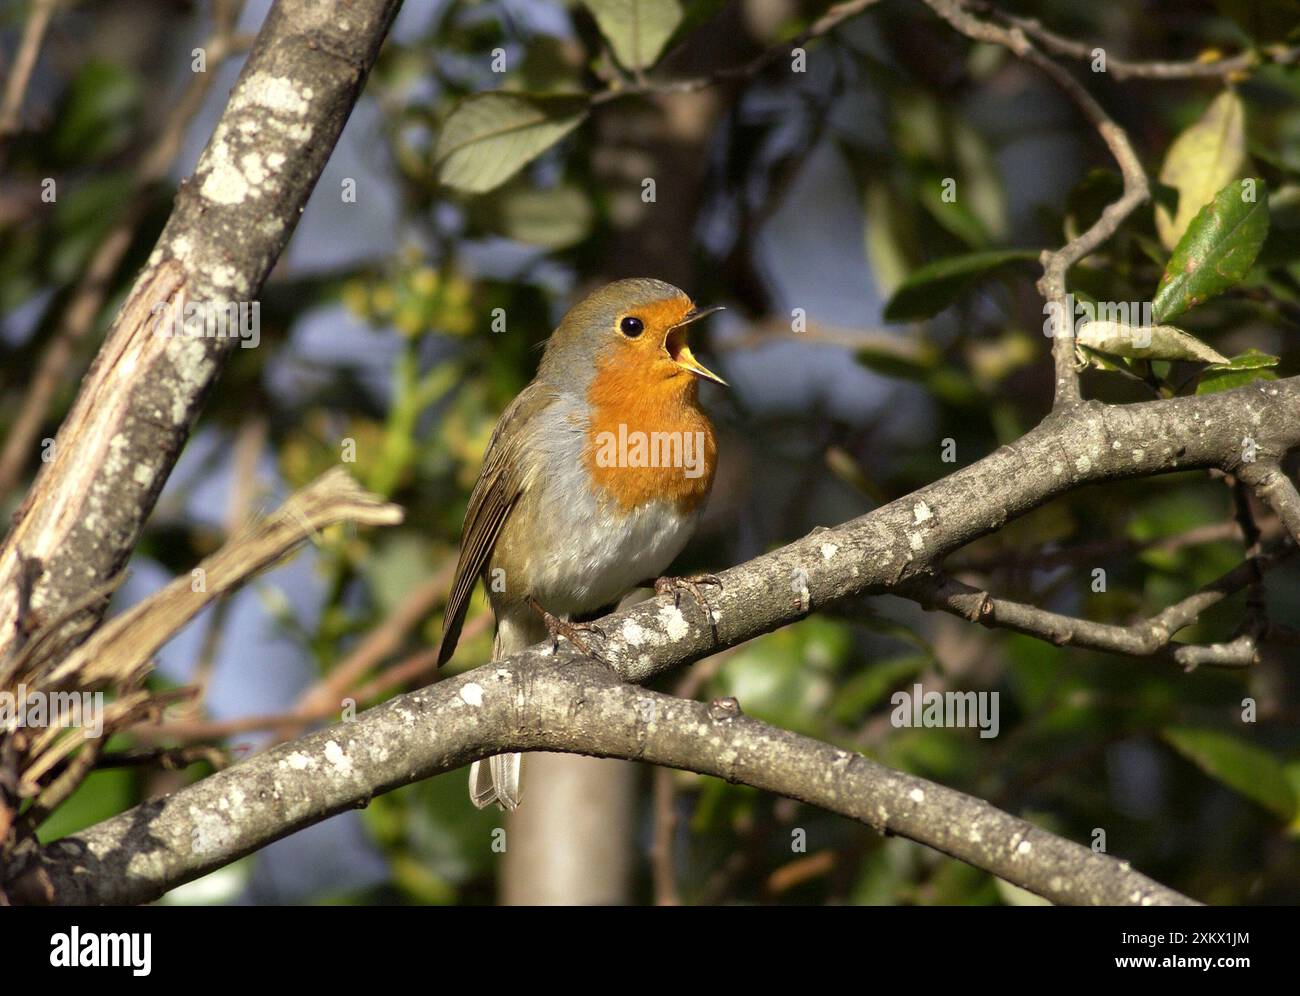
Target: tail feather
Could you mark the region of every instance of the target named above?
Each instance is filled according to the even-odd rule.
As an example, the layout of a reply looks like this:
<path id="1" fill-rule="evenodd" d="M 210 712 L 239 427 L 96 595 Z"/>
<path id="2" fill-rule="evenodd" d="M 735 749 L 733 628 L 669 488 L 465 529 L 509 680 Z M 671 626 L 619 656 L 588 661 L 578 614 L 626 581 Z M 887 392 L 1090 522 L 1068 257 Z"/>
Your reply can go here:
<path id="1" fill-rule="evenodd" d="M 491 757 L 483 761 L 476 761 L 471 765 L 469 777 L 470 798 L 475 806 L 481 809 L 496 803 L 504 810 L 515 810 L 521 801 L 520 779 L 522 764 L 522 753 L 511 753 Z"/>
<path id="2" fill-rule="evenodd" d="M 510 753 L 490 757 L 472 764 L 469 773 L 469 794 L 474 805 L 481 809 L 495 803 L 504 810 L 515 810 L 521 801 L 521 787 L 522 753 Z M 546 628 L 530 610 L 499 613 L 492 658 L 498 660 L 543 640 L 547 635 Z"/>

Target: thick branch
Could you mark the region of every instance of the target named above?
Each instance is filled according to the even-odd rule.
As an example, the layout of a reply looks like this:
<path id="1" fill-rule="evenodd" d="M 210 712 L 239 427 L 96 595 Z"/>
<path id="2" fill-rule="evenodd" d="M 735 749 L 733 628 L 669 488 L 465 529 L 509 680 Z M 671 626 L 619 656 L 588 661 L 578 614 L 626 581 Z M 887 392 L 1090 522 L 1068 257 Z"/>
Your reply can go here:
<path id="1" fill-rule="evenodd" d="M 1091 852 L 1055 841 L 1049 850 L 1006 814 L 980 810 L 1007 834 L 961 841 L 977 802 L 779 731 L 740 723 L 745 739 L 723 740 L 715 717 L 705 726 L 694 705 L 627 688 L 616 697 L 584 670 L 583 688 L 567 685 L 547 648 L 535 648 L 366 713 L 364 724 L 313 735 L 255 759 L 187 789 L 173 802 L 149 803 L 65 841 L 45 857 L 48 886 L 31 893 L 56 900 L 125 902 L 163 890 L 380 792 L 502 749 L 560 749 L 638 758 L 722 775 L 794 796 L 903 833 L 1062 901 L 1096 901 L 1101 889 L 1110 901 L 1174 901 L 1128 881 L 1115 893 L 1116 878 L 1089 871 L 1086 885 L 1071 868 L 1100 868 Z M 1062 492 L 1103 480 L 1214 466 L 1237 472 L 1241 438 L 1254 432 L 1258 453 L 1274 459 L 1300 442 L 1300 377 L 1213 394 L 1119 407 L 1090 402 L 1051 416 L 1016 442 L 908 497 L 834 529 L 824 530 L 724 573 L 721 592 L 709 591 L 709 616 L 687 596 L 677 605 L 669 594 L 638 604 L 601 622 L 608 637 L 599 648 L 620 677 L 637 682 L 791 622 L 843 597 L 889 591 L 928 573 L 945 555 Z M 1029 853 L 1050 854 L 1051 876 L 1030 882 L 1017 872 L 1016 856 L 1028 839 Z M 363 729 L 372 753 L 348 738 Z M 500 708 L 508 718 L 497 728 L 487 718 Z M 789 749 L 788 765 L 771 755 Z"/>
<path id="2" fill-rule="evenodd" d="M 139 903 L 159 897 L 163 892 L 320 819 L 367 802 L 375 794 L 503 750 L 557 750 L 639 760 L 706 773 L 796 798 L 928 845 L 1057 902 L 1075 904 L 1188 904 L 1192 901 L 1132 870 L 1127 864 L 1044 831 L 960 792 L 884 767 L 864 757 L 742 716 L 731 699 L 704 705 L 621 683 L 604 669 L 535 653 L 487 666 L 392 701 L 343 724 L 278 747 L 163 799 L 148 803 L 44 849 L 40 864 L 26 871 L 13 891 L 19 900 L 67 903 Z"/>
<path id="3" fill-rule="evenodd" d="M 160 308 L 199 305 L 251 304 L 287 241 L 341 131 L 399 4 L 397 0 L 276 0 L 192 179 L 183 187 L 156 248 L 107 339 L 55 441 L 55 458 L 43 467 L 0 551 L 0 660 L 20 640 L 23 631 L 50 618 L 116 573 L 129 555 L 226 356 L 241 338 L 170 336 L 159 324 Z M 23 589 L 24 564 L 37 566 L 34 582 Z M 27 610 L 35 620 L 19 618 Z"/>

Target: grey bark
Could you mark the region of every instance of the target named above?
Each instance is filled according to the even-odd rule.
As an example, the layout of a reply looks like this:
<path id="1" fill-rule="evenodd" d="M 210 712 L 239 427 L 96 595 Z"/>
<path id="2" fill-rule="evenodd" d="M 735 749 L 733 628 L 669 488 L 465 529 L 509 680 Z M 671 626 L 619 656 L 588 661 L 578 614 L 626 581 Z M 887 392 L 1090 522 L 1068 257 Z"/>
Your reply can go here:
<path id="1" fill-rule="evenodd" d="M 228 353 L 239 339 L 160 336 L 154 307 L 161 304 L 252 302 L 289 239 L 375 59 L 401 0 L 276 0 L 192 178 L 182 188 L 156 248 L 88 374 L 72 411 L 56 437 L 53 461 L 44 466 L 18 513 L 0 554 L 0 658 L 28 632 L 116 574 L 130 554 Z M 35 562 L 41 568 L 28 595 L 19 581 Z"/>
<path id="2" fill-rule="evenodd" d="M 1018 441 L 909 496 L 834 529 L 825 529 L 722 574 L 723 590 L 710 594 L 709 617 L 689 598 L 658 597 L 620 612 L 601 623 L 609 638 L 598 648 L 617 673 L 592 672 L 568 651 L 557 661 L 545 647 L 530 650 L 363 713 L 355 722 L 311 735 L 221 772 L 164 800 L 140 806 L 48 848 L 16 892 L 22 898 L 61 902 L 140 902 L 381 792 L 503 750 L 557 750 L 644 760 L 714 774 L 808 801 L 927 844 L 1058 902 L 1185 902 L 1116 861 L 1045 833 L 961 793 L 887 769 L 849 753 L 715 709 L 647 692 L 616 680 L 638 682 L 788 623 L 846 596 L 886 592 L 928 572 L 948 553 L 1051 498 L 1087 483 L 1201 467 L 1239 470 L 1246 440 L 1263 459 L 1275 460 L 1300 442 L 1300 377 L 1215 394 L 1118 407 L 1092 403 L 1050 416 Z"/>
<path id="3" fill-rule="evenodd" d="M 1061 904 L 1188 904 L 1190 900 L 1134 871 L 1126 863 L 1053 835 L 960 792 L 886 768 L 864 757 L 745 717 L 728 700 L 708 705 L 660 694 L 623 682 L 604 668 L 535 649 L 393 700 L 348 722 L 285 744 L 205 779 L 165 799 L 150 802 L 50 846 L 12 889 L 17 900 L 68 903 L 140 903 L 331 814 L 364 804 L 375 794 L 503 750 L 561 750 L 621 757 L 698 771 L 793 797 L 939 849 Z"/>

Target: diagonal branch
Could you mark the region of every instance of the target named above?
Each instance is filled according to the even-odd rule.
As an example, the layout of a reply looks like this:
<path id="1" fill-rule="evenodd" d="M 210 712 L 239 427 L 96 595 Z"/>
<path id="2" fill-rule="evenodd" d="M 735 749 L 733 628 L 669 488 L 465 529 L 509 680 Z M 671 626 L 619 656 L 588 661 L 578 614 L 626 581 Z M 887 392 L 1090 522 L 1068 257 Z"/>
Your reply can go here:
<path id="1" fill-rule="evenodd" d="M 1300 494 L 1291 480 L 1275 461 L 1259 461 L 1243 465 L 1238 472 L 1238 477 L 1253 488 L 1260 499 L 1276 513 L 1293 539 L 1300 544 Z"/>
<path id="2" fill-rule="evenodd" d="M 254 342 L 237 334 L 215 336 L 168 335 L 157 320 L 168 308 L 244 305 L 247 313 L 290 235 L 354 104 L 399 4 L 397 0 L 276 0 L 191 180 L 183 187 L 155 249 L 110 332 L 55 440 L 53 460 L 43 466 L 0 551 L 0 660 L 24 630 L 50 617 L 118 572 L 132 550 L 222 364 L 236 344 Z M 19 581 L 30 563 L 38 572 L 23 601 Z"/>

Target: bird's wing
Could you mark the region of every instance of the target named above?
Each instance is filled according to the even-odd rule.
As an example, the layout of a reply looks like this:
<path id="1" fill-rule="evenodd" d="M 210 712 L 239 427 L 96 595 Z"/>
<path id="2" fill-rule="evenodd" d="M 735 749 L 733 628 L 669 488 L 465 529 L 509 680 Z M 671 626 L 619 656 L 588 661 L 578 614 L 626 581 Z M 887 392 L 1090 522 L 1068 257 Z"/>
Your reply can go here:
<path id="1" fill-rule="evenodd" d="M 471 494 L 463 526 L 459 557 L 444 619 L 444 631 L 438 654 L 439 668 L 451 657 L 457 644 L 473 588 L 486 567 L 502 527 L 523 492 L 523 466 L 533 420 L 558 397 L 551 388 L 534 382 L 525 388 L 499 419 L 489 442 L 482 469 Z"/>

